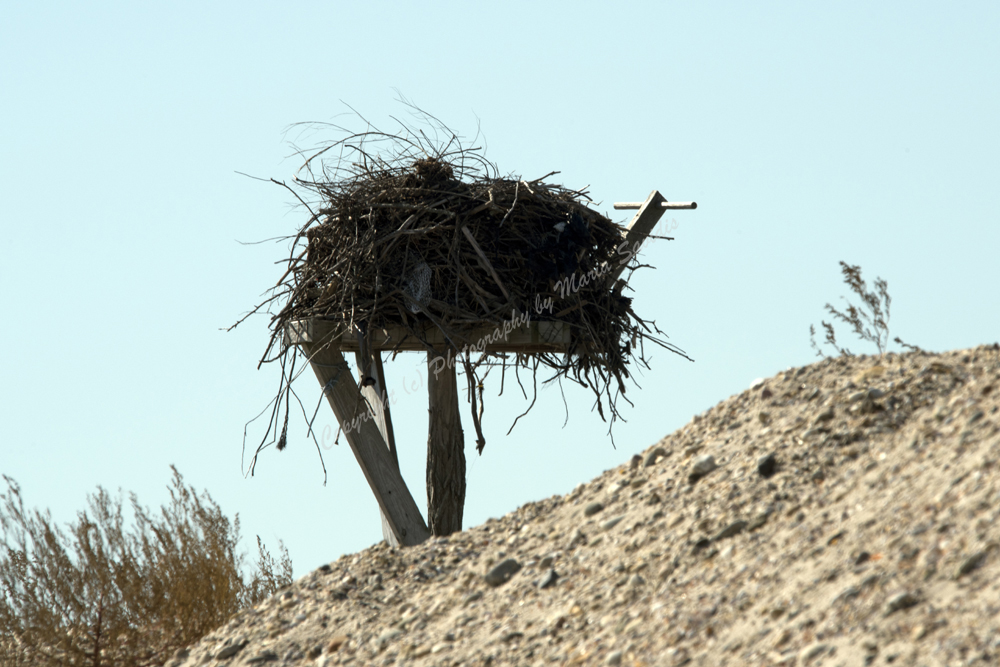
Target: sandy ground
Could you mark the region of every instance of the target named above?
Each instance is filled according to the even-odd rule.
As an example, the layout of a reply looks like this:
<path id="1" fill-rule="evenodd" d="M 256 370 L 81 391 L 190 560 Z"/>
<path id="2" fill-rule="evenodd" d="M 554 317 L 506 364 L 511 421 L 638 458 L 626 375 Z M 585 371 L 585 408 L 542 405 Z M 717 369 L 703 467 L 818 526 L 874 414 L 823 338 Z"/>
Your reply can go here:
<path id="1" fill-rule="evenodd" d="M 1000 664 L 1000 363 L 996 345 L 946 353 L 837 358 L 781 373 L 723 401 L 633 459 L 564 495 L 530 503 L 499 519 L 408 549 L 391 549 L 381 544 L 316 570 L 177 655 L 170 666 L 210 664 L 367 665 L 977 665 Z"/>

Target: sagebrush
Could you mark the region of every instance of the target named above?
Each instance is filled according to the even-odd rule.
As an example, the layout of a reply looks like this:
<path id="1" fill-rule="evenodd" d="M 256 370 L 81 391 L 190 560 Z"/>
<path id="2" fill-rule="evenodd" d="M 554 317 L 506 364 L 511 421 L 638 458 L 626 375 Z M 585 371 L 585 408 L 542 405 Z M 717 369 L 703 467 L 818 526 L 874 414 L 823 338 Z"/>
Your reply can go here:
<path id="1" fill-rule="evenodd" d="M 861 267 L 840 261 L 841 271 L 845 282 L 853 293 L 861 299 L 862 307 L 857 307 L 848 301 L 846 311 L 839 311 L 827 302 L 826 309 L 834 318 L 848 324 L 860 339 L 875 344 L 881 357 L 885 352 L 889 341 L 889 326 L 891 298 L 888 292 L 888 282 L 879 277 L 876 278 L 873 290 L 869 291 L 866 283 L 862 277 Z M 825 334 L 824 342 L 832 347 L 839 355 L 854 356 L 848 348 L 839 346 L 833 324 L 821 321 Z M 810 344 L 819 357 L 826 356 L 815 341 L 816 328 L 810 324 Z M 893 341 L 907 349 L 919 351 L 919 347 L 905 343 L 897 336 Z"/>
<path id="2" fill-rule="evenodd" d="M 176 650 L 196 641 L 243 608 L 257 603 L 291 582 L 292 564 L 282 543 L 280 563 L 275 561 L 257 537 L 259 558 L 254 571 L 245 579 L 245 555 L 238 552 L 239 518 L 230 521 L 206 491 L 201 494 L 184 485 L 181 474 L 174 467 L 169 502 L 157 515 L 142 507 L 134 493 L 129 494 L 134 526 L 126 530 L 121 494 L 116 499 L 101 487 L 88 498 L 88 510 L 79 512 L 66 531 L 54 524 L 48 511 L 26 510 L 18 483 L 4 475 L 8 491 L 0 495 L 0 526 L 4 539 L 0 555 L 0 665 L 147 666 L 164 664 Z"/>

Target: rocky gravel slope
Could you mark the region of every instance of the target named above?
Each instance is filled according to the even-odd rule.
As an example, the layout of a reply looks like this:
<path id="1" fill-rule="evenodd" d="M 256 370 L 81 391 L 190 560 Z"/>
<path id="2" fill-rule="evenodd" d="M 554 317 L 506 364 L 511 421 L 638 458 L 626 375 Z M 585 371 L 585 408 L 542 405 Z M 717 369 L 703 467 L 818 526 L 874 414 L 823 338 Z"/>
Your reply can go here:
<path id="1" fill-rule="evenodd" d="M 922 353 L 829 359 L 764 380 L 708 410 L 637 457 L 564 495 L 530 503 L 503 517 L 412 549 L 391 549 L 381 544 L 321 567 L 183 651 L 169 665 L 512 665 L 1000 665 L 1000 349 L 997 345 L 936 355 Z"/>

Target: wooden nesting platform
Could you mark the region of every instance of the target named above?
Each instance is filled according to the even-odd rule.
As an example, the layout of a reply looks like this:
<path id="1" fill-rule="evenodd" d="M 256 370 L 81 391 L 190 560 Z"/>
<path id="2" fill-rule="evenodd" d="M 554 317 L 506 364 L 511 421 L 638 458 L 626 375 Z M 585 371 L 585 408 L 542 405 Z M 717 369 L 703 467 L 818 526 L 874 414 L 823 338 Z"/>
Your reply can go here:
<path id="1" fill-rule="evenodd" d="M 359 331 L 348 331 L 343 325 L 333 321 L 314 319 L 291 322 L 284 332 L 287 344 L 299 346 L 310 362 L 348 442 L 379 504 L 385 540 L 394 546 L 420 544 L 431 535 L 418 507 L 400 474 L 380 351 L 419 351 L 428 353 L 428 377 L 430 413 L 429 440 L 433 442 L 461 439 L 455 367 L 434 369 L 433 359 L 451 350 L 477 347 L 483 341 L 486 352 L 536 353 L 565 353 L 570 342 L 570 328 L 562 322 L 530 321 L 503 334 L 503 325 L 470 326 L 450 340 L 433 324 L 418 332 L 423 340 L 401 327 L 371 330 L 367 344 Z M 622 245 L 634 255 L 666 209 L 696 209 L 696 202 L 669 202 L 656 190 L 645 201 L 615 204 L 615 209 L 639 209 L 623 235 Z M 355 353 L 360 383 L 356 382 L 343 355 L 344 351 Z M 611 270 L 605 279 L 610 290 L 625 267 L 623 263 Z"/>

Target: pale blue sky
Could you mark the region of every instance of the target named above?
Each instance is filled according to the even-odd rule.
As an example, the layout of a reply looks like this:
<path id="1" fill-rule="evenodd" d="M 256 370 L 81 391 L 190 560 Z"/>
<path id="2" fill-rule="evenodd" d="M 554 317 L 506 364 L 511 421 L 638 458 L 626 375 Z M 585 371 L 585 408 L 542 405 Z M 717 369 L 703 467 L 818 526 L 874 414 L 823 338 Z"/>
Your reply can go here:
<path id="1" fill-rule="evenodd" d="M 656 266 L 635 278 L 637 313 L 655 320 L 696 363 L 661 352 L 626 395 L 633 401 L 611 444 L 588 391 L 568 386 L 569 425 L 557 387 L 543 392 L 532 414 L 504 435 L 525 404 L 514 392 L 487 395 L 486 452 L 476 456 L 470 431 L 466 527 L 577 485 L 620 463 L 758 377 L 813 361 L 807 330 L 842 293 L 839 259 L 890 281 L 893 333 L 932 351 L 966 347 L 1000 339 L 998 195 L 1000 142 L 1000 11 L 995 3 L 380 3 L 7 3 L 0 12 L 0 280 L 4 297 L 0 470 L 21 483 L 26 500 L 68 522 L 97 485 L 136 491 L 149 507 L 165 502 L 170 463 L 242 521 L 247 548 L 257 533 L 272 547 L 283 538 L 299 574 L 381 539 L 377 507 L 346 444 L 324 452 L 330 480 L 324 488 L 316 451 L 297 420 L 286 452 L 264 452 L 255 477 L 244 479 L 240 457 L 243 424 L 266 405 L 277 385 L 276 368 L 255 369 L 267 337 L 266 318 L 253 318 L 231 334 L 222 332 L 280 276 L 284 244 L 238 245 L 293 232 L 305 219 L 286 191 L 236 174 L 289 179 L 298 165 L 285 130 L 296 121 L 345 121 L 346 103 L 382 125 L 404 113 L 395 89 L 466 136 L 481 133 L 499 170 L 535 178 L 555 169 L 565 186 L 589 187 L 599 209 L 622 221 L 612 202 L 643 199 L 655 187 L 672 200 L 698 200 L 699 210 L 671 212 L 676 240 L 645 246 L 641 259 Z M 398 388 L 394 417 L 404 476 L 419 504 L 425 507 L 426 392 L 405 393 L 425 364 L 415 352 L 389 363 L 389 386 Z M 320 392 L 316 380 L 305 375 L 298 389 L 314 406 Z M 299 138 L 304 143 L 339 138 L 333 134 Z M 324 405 L 320 428 L 334 421 Z"/>

